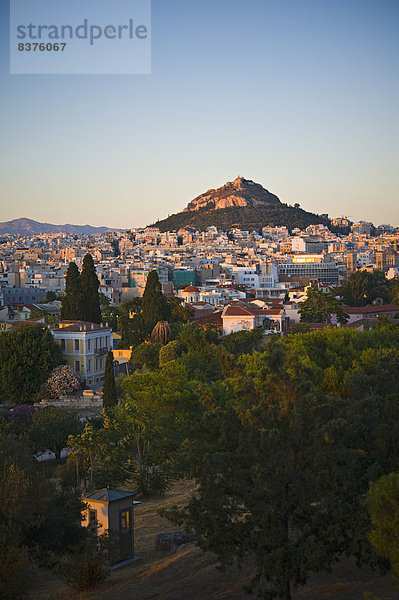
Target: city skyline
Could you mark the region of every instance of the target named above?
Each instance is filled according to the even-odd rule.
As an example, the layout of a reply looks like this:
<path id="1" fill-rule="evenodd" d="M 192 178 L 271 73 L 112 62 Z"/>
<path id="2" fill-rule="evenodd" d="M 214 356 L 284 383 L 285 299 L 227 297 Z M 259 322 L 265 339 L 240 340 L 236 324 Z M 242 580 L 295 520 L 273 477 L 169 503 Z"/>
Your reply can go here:
<path id="1" fill-rule="evenodd" d="M 260 183 L 287 204 L 299 203 L 307 211 L 383 223 L 399 226 L 398 195 L 398 94 L 399 41 L 395 32 L 399 14 L 398 2 L 345 1 L 335 0 L 327 4 L 308 0 L 300 5 L 292 1 L 272 2 L 181 2 L 171 0 L 167 6 L 156 0 L 152 4 L 153 73 L 149 75 L 64 76 L 9 75 L 8 57 L 8 8 L 1 6 L 2 55 L 0 66 L 2 94 L 1 187 L 2 207 L 0 222 L 22 217 L 57 224 L 70 223 L 123 228 L 144 226 L 180 211 L 195 197 L 211 188 L 217 188 L 239 175 Z"/>

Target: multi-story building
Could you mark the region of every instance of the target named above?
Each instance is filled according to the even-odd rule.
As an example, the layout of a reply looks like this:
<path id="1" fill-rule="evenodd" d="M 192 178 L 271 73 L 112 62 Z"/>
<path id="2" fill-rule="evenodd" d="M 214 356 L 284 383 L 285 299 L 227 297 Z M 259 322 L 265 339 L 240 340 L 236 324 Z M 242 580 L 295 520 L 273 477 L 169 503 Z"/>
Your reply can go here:
<path id="1" fill-rule="evenodd" d="M 355 252 L 348 252 L 346 256 L 346 260 L 347 272 L 350 273 L 356 271 L 357 267 L 357 253 Z"/>
<path id="2" fill-rule="evenodd" d="M 18 303 L 31 304 L 42 301 L 44 298 L 46 292 L 37 287 L 26 288 L 7 286 L 3 286 L 5 287 L 0 288 L 0 305 L 6 305 Z"/>
<path id="3" fill-rule="evenodd" d="M 278 268 L 279 274 L 290 275 L 301 277 L 310 277 L 317 278 L 321 283 L 331 285 L 337 285 L 339 280 L 339 266 L 326 255 L 297 255 L 292 257 L 292 262 L 287 262 L 278 264 Z"/>
<path id="4" fill-rule="evenodd" d="M 327 250 L 328 245 L 326 241 L 315 238 L 297 236 L 292 239 L 292 251 L 294 252 L 317 253 L 321 253 Z"/>
<path id="5" fill-rule="evenodd" d="M 87 385 L 91 387 L 99 387 L 102 385 L 105 368 L 105 361 L 107 353 L 112 347 L 112 332 L 111 328 L 98 324 L 81 321 L 61 321 L 58 328 L 53 329 L 52 333 L 55 339 L 60 345 L 64 357 L 67 363 L 71 366 L 78 377 Z"/>

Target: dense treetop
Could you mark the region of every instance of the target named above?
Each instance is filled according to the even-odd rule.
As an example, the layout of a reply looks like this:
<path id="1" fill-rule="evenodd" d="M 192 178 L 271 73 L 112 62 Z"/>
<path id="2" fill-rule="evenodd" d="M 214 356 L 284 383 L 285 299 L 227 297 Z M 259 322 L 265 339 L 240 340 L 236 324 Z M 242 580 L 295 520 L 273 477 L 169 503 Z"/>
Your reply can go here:
<path id="1" fill-rule="evenodd" d="M 87 253 L 83 259 L 82 270 L 80 274 L 76 263 L 71 262 L 67 270 L 65 294 L 62 301 L 61 316 L 61 320 L 78 320 L 96 323 L 101 323 L 102 317 L 101 312 L 99 291 L 98 293 L 99 283 L 91 254 Z"/>
<path id="2" fill-rule="evenodd" d="M 41 325 L 26 325 L 15 331 L 1 333 L 0 338 L 0 398 L 4 401 L 10 401 L 16 404 L 27 403 L 32 403 L 37 399 L 41 388 L 54 368 L 63 363 L 62 352 L 58 343 L 56 343 L 49 329 Z"/>

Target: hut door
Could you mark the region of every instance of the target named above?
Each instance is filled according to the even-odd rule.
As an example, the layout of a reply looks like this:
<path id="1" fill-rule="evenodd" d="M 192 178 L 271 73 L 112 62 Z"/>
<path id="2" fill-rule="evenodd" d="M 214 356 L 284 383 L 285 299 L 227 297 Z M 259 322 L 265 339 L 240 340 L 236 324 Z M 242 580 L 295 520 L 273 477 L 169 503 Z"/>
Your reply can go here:
<path id="1" fill-rule="evenodd" d="M 120 549 L 120 560 L 125 560 L 133 557 L 133 553 L 132 516 L 131 508 L 130 508 L 119 511 L 119 527 Z"/>

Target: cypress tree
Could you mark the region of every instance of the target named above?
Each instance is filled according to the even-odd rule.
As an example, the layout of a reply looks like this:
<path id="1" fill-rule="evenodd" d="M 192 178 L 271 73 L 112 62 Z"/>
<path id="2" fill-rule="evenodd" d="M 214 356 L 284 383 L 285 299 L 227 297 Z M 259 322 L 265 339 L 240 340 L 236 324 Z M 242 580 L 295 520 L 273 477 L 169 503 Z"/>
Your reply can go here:
<path id="1" fill-rule="evenodd" d="M 87 253 L 83 260 L 81 275 L 80 277 L 83 294 L 83 303 L 82 320 L 100 324 L 102 319 L 101 312 L 99 294 L 98 292 L 99 284 L 93 260 L 91 254 Z"/>
<path id="2" fill-rule="evenodd" d="M 65 294 L 62 300 L 61 315 L 61 320 L 82 320 L 83 302 L 83 296 L 79 272 L 78 268 L 75 262 L 70 262 L 68 268 L 66 277 Z"/>
<path id="3" fill-rule="evenodd" d="M 113 358 L 113 354 L 111 350 L 110 350 L 107 355 L 105 367 L 104 379 L 103 388 L 103 408 L 111 408 L 117 404 L 116 391 L 114 375 Z"/>
<path id="4" fill-rule="evenodd" d="M 170 315 L 170 311 L 165 298 L 162 292 L 157 272 L 154 270 L 149 272 L 146 283 L 146 285 L 142 300 L 142 315 L 145 327 L 148 328 L 149 334 L 158 322 L 159 321 L 168 321 Z"/>

